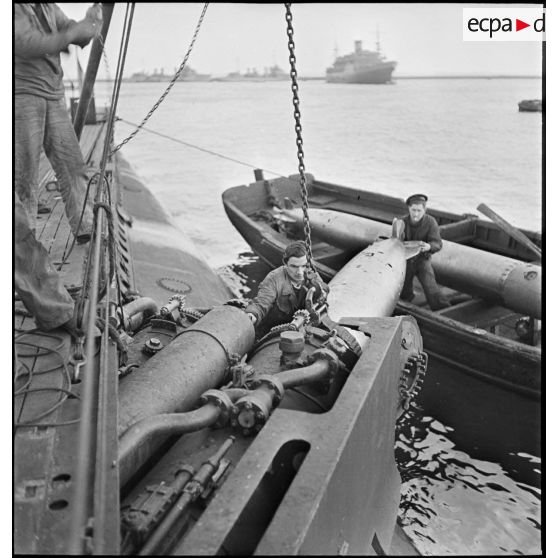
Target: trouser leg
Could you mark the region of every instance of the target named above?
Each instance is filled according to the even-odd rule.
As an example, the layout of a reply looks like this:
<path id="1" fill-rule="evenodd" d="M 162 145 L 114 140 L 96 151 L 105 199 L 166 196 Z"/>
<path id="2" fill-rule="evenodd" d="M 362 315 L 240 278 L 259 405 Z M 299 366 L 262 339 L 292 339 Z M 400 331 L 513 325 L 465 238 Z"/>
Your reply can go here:
<path id="1" fill-rule="evenodd" d="M 93 223 L 93 216 L 90 201 L 86 206 L 78 231 L 79 222 L 85 196 L 88 179 L 85 164 L 78 141 L 65 106 L 64 99 L 53 101 L 47 101 L 46 123 L 44 145 L 45 151 L 56 175 L 64 203 L 67 216 L 73 235 L 91 233 Z M 89 199 L 92 199 L 94 192 L 90 192 Z"/>
<path id="2" fill-rule="evenodd" d="M 413 263 L 407 260 L 405 278 L 403 286 L 401 291 L 400 298 L 403 300 L 410 302 L 413 300 L 414 296 L 413 285 L 413 281 L 415 274 Z"/>
<path id="3" fill-rule="evenodd" d="M 19 199 L 26 211 L 28 226 L 34 231 L 36 227 L 38 201 L 39 167 L 40 156 L 43 144 L 46 114 L 46 100 L 32 95 L 16 95 L 14 100 L 15 114 L 15 124 L 14 128 L 15 140 L 15 160 L 14 187 Z"/>
<path id="4" fill-rule="evenodd" d="M 15 223 L 14 268 L 14 286 L 27 309 L 32 313 L 39 328 L 46 331 L 56 328 L 73 317 L 74 303 L 64 286 L 60 276 L 51 263 L 48 254 L 42 244 L 36 239 L 34 230 L 30 228 L 27 212 L 16 191 L 14 219 Z"/>
<path id="5" fill-rule="evenodd" d="M 425 293 L 429 305 L 432 310 L 436 310 L 450 306 L 450 304 L 442 294 L 435 278 L 435 274 L 430 259 L 424 258 L 416 263 L 417 275 Z"/>

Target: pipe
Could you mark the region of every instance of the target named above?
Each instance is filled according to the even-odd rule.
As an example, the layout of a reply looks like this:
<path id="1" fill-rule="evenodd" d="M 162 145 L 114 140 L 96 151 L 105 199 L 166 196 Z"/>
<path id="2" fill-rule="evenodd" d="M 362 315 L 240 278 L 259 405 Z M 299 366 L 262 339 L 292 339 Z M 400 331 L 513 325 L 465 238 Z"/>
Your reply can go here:
<path id="1" fill-rule="evenodd" d="M 136 331 L 141 325 L 145 317 L 151 316 L 157 313 L 158 309 L 157 303 L 152 298 L 146 297 L 140 297 L 123 306 L 123 314 L 122 318 L 124 327 L 127 331 Z"/>
<path id="2" fill-rule="evenodd" d="M 153 416 L 145 418 L 129 428 L 119 440 L 119 459 L 120 468 L 129 469 L 127 465 L 135 454 L 142 451 L 142 448 L 156 437 L 162 435 L 169 436 L 173 434 L 183 434 L 200 430 L 215 423 L 219 417 L 221 412 L 219 408 L 211 402 L 196 410 L 186 413 L 173 413 Z"/>
<path id="3" fill-rule="evenodd" d="M 103 3 L 102 8 L 103 22 L 100 37 L 96 37 L 93 41 L 86 70 L 82 89 L 78 105 L 74 119 L 74 130 L 77 138 L 80 139 L 89 106 L 93 93 L 93 89 L 99 65 L 110 24 L 114 6 L 114 3 Z"/>
<path id="4" fill-rule="evenodd" d="M 217 404 L 210 402 L 195 410 L 185 413 L 173 413 L 163 414 L 147 417 L 132 425 L 119 439 L 119 454 L 118 458 L 121 486 L 125 484 L 137 470 L 140 464 L 147 460 L 158 438 L 197 431 L 215 424 L 221 415 L 221 409 Z M 247 394 L 249 390 L 238 388 L 222 390 L 233 404 Z"/>
<path id="5" fill-rule="evenodd" d="M 254 328 L 246 313 L 239 309 L 231 306 L 219 306 L 209 312 L 192 326 L 177 336 L 162 350 L 149 359 L 148 363 L 141 367 L 132 374 L 121 379 L 119 386 L 119 400 L 118 435 L 122 436 L 132 425 L 149 416 L 188 411 L 196 406 L 202 394 L 209 389 L 218 387 L 224 380 L 233 355 L 244 355 L 254 343 Z"/>
<path id="6" fill-rule="evenodd" d="M 322 379 L 329 373 L 331 362 L 325 359 L 320 359 L 308 366 L 284 371 L 282 371 L 274 375 L 275 379 L 279 380 L 285 389 L 297 386 L 309 384 Z"/>
<path id="7" fill-rule="evenodd" d="M 212 476 L 218 468 L 221 461 L 234 442 L 235 438 L 231 436 L 224 443 L 217 452 L 204 462 L 192 480 L 188 482 L 183 491 L 161 522 L 156 528 L 138 554 L 141 556 L 156 554 L 156 550 L 166 537 L 187 506 L 199 497 Z"/>

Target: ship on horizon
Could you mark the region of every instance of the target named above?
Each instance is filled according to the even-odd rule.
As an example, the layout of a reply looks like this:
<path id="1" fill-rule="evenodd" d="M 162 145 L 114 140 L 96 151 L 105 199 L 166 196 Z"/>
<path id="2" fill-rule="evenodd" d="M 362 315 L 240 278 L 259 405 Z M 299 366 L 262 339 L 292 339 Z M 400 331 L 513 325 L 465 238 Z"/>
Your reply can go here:
<path id="1" fill-rule="evenodd" d="M 263 73 L 259 73 L 256 68 L 247 68 L 246 72 L 243 74 L 237 71 L 228 73 L 226 76 L 212 78 L 211 81 L 234 81 L 232 82 L 241 81 L 259 82 L 270 81 L 285 81 L 290 79 L 290 74 L 286 72 L 275 63 L 272 67 L 265 67 Z"/>
<path id="2" fill-rule="evenodd" d="M 155 82 L 170 81 L 173 77 L 173 75 L 166 75 L 162 67 L 159 71 L 155 70 L 150 74 L 143 71 L 133 73 L 130 77 L 122 79 L 123 81 L 134 82 Z M 209 81 L 212 76 L 209 74 L 199 74 L 193 69 L 186 65 L 182 71 L 177 81 Z"/>
<path id="3" fill-rule="evenodd" d="M 398 62 L 386 60 L 385 56 L 381 53 L 379 39 L 376 44 L 377 51 L 373 51 L 362 49 L 362 40 L 355 40 L 355 48 L 354 52 L 343 56 L 337 56 L 332 66 L 326 69 L 326 82 L 333 83 L 351 83 L 374 84 L 382 84 L 391 82 L 391 76 Z"/>

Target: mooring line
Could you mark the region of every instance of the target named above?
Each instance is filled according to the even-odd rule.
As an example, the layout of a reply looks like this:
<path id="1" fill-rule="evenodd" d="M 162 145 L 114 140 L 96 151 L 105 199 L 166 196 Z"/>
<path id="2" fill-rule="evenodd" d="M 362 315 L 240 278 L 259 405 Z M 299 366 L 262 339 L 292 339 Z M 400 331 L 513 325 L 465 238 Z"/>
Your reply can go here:
<path id="1" fill-rule="evenodd" d="M 184 141 L 143 126 L 140 130 L 143 130 L 186 146 L 236 163 L 254 169 L 259 169 L 273 175 L 280 177 L 288 178 L 284 173 L 280 173 L 264 168 L 260 166 L 245 162 L 219 153 Z M 120 117 L 116 117 L 116 121 L 120 121 L 132 126 L 136 126 L 138 125 Z"/>

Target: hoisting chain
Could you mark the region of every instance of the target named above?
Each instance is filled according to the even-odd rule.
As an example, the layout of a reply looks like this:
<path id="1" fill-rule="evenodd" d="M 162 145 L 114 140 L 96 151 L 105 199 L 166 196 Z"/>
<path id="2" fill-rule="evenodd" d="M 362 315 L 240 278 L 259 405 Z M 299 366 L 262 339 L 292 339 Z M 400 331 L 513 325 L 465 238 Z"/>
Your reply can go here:
<path id="1" fill-rule="evenodd" d="M 295 50 L 295 46 L 293 37 L 294 33 L 292 25 L 292 14 L 290 9 L 291 3 L 285 3 L 288 41 L 291 83 L 291 87 L 293 95 L 293 99 L 295 126 L 297 150 L 297 155 L 299 163 L 298 168 L 300 176 L 300 190 L 301 194 L 304 226 L 304 231 L 308 265 L 312 271 L 315 271 L 312 254 L 310 221 L 308 213 L 308 195 L 306 181 L 304 158 L 300 106 L 300 101 L 298 95 L 298 89 Z"/>
<path id="2" fill-rule="evenodd" d="M 121 142 L 111 151 L 111 155 L 113 155 L 136 135 L 143 127 L 168 94 L 180 76 L 188 60 L 194 45 L 206 12 L 208 7 L 209 3 L 205 3 L 199 19 L 193 36 L 188 49 L 179 67 L 169 83 L 166 89 L 135 130 L 133 130 L 131 134 Z"/>

